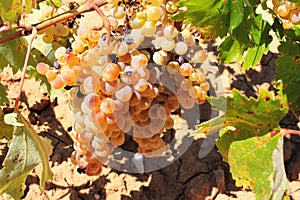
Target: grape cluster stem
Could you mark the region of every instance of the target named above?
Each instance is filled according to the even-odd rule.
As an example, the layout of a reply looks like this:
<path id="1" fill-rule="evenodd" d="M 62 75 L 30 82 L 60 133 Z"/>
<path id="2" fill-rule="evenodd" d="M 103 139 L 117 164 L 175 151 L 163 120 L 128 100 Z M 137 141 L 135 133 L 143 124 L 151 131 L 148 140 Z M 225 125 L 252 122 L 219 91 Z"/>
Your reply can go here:
<path id="1" fill-rule="evenodd" d="M 30 54 L 32 47 L 32 45 L 37 33 L 37 30 L 34 28 L 30 36 L 29 45 L 28 43 L 27 51 L 24 63 L 22 75 L 19 88 L 17 97 L 16 98 L 14 109 L 15 112 L 18 111 L 19 105 L 20 100 L 23 87 L 26 74 L 27 66 L 28 66 L 28 62 Z"/>

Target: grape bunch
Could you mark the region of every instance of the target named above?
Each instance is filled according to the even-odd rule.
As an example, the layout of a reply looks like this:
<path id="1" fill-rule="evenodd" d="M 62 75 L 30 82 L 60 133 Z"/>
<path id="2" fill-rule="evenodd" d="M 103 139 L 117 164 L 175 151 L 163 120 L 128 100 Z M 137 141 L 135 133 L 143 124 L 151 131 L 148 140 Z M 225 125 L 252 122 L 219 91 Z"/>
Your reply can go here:
<path id="1" fill-rule="evenodd" d="M 64 37 L 68 36 L 72 31 L 70 30 L 72 29 L 75 22 L 75 19 L 71 19 L 68 21 L 66 21 L 49 26 L 39 31 L 38 30 L 38 34 L 42 39 L 45 43 L 47 43 L 60 42 L 65 43 L 65 41 Z M 52 5 L 49 5 L 44 1 L 38 4 L 39 9 L 32 9 L 33 12 L 27 15 L 25 19 L 26 23 L 34 25 L 61 14 L 70 11 L 70 7 L 68 5 L 64 5 L 58 8 L 53 7 Z M 80 14 L 76 17 L 80 18 Z"/>
<path id="2" fill-rule="evenodd" d="M 197 104 L 203 104 L 206 100 L 209 84 L 201 67 L 202 63 L 207 59 L 206 51 L 199 45 L 199 41 L 193 34 L 187 26 L 174 27 L 174 23 L 167 20 L 168 12 L 177 12 L 172 3 L 158 0 L 146 1 L 127 1 L 107 0 L 112 12 L 107 15 L 114 33 L 108 33 L 102 29 L 96 29 L 80 23 L 69 48 L 61 47 L 56 50 L 55 55 L 57 60 L 52 67 L 44 63 L 38 63 L 37 68 L 38 73 L 45 75 L 53 88 L 58 89 L 71 85 L 69 106 L 74 116 L 73 128 L 75 140 L 74 145 L 75 150 L 72 154 L 72 161 L 88 175 L 98 175 L 101 171 L 101 167 L 108 159 L 116 147 L 122 146 L 125 142 L 134 141 L 139 145 L 137 151 L 147 157 L 155 157 L 162 156 L 170 148 L 163 138 L 174 125 L 174 120 L 181 109 L 191 109 Z M 109 41 L 107 41 L 107 34 L 112 34 Z M 137 11 L 132 11 L 133 7 Z"/>
<path id="3" fill-rule="evenodd" d="M 300 20 L 300 6 L 296 3 L 285 0 L 272 0 L 273 6 L 274 6 L 273 8 L 274 12 L 278 14 L 281 18 L 287 20 L 293 24 L 299 24 Z"/>

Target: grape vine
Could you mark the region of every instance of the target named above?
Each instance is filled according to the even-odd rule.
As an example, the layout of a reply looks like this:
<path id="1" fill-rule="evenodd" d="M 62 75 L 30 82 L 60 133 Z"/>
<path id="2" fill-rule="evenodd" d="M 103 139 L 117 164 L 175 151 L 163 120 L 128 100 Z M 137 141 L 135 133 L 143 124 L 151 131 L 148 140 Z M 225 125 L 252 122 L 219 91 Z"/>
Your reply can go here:
<path id="1" fill-rule="evenodd" d="M 257 199 L 280 199 L 287 198 L 287 180 L 285 176 L 283 158 L 283 138 L 285 134 L 299 134 L 297 130 L 280 129 L 279 122 L 289 110 L 293 112 L 299 110 L 300 98 L 298 94 L 300 71 L 299 57 L 300 15 L 300 1 L 274 0 L 270 1 L 216 0 L 175 0 L 171 1 L 159 0 L 70 0 L 22 1 L 24 5 L 20 5 L 18 0 L 0 2 L 0 50 L 1 68 L 9 65 L 15 74 L 23 65 L 23 73 L 13 113 L 5 114 L 0 108 L 0 139 L 5 138 L 10 140 L 8 152 L 0 172 L 0 194 L 7 193 L 17 200 L 23 195 L 25 179 L 33 168 L 42 161 L 43 167 L 40 183 L 43 189 L 46 183 L 53 175 L 49 167 L 48 160 L 52 152 L 50 142 L 36 133 L 18 110 L 24 80 L 27 73 L 45 85 L 52 98 L 57 97 L 57 93 L 69 91 L 69 109 L 73 115 L 74 121 L 70 135 L 74 141 L 74 151 L 71 157 L 73 164 L 79 166 L 79 171 L 91 176 L 99 175 L 114 150 L 129 142 L 134 142 L 137 147 L 133 161 L 139 172 L 145 171 L 141 158 L 163 157 L 174 150 L 164 139 L 184 115 L 207 100 L 225 114 L 196 125 L 194 134 L 204 132 L 208 134 L 218 131 L 220 136 L 216 144 L 225 161 L 229 163 L 233 177 L 236 181 L 237 186 L 250 187 L 255 193 Z M 220 63 L 240 62 L 243 72 L 253 68 L 260 62 L 263 55 L 269 52 L 270 44 L 276 37 L 280 42 L 274 86 L 276 92 L 260 90 L 257 98 L 247 98 L 237 90 L 233 90 L 231 96 L 213 96 L 210 92 L 211 86 L 207 79 L 203 65 L 208 62 L 208 55 L 202 44 L 221 37 L 218 59 Z M 0 106 L 9 103 L 4 86 L 0 82 Z M 31 145 L 37 148 L 31 152 L 25 152 L 26 148 Z M 30 161 L 25 159 L 28 153 L 32 154 L 34 158 Z M 11 168 L 15 169 L 9 177 Z"/>

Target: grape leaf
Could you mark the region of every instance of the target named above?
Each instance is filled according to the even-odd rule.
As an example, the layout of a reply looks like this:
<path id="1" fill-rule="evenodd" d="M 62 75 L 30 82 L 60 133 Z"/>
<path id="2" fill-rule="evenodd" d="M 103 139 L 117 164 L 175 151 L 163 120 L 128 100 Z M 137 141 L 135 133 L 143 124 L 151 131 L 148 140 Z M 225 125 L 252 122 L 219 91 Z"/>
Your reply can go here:
<path id="1" fill-rule="evenodd" d="M 227 36 L 223 42 L 222 42 L 218 48 L 218 49 L 220 52 L 219 57 L 221 62 L 224 63 L 228 63 L 238 61 L 242 61 L 242 57 L 243 49 L 238 41 L 234 39 L 230 36 Z"/>
<path id="2" fill-rule="evenodd" d="M 247 98 L 238 91 L 234 89 L 232 92 L 232 97 L 225 97 L 223 96 L 213 99 L 212 104 L 225 113 L 226 111 L 225 122 L 219 125 L 217 121 L 222 122 L 221 118 L 216 118 L 199 125 L 198 132 L 206 132 L 209 128 L 215 130 L 220 128 L 220 137 L 217 141 L 217 146 L 225 161 L 229 163 L 232 175 L 238 186 L 249 187 L 254 190 L 257 199 L 270 199 L 274 196 L 283 196 L 286 189 L 286 179 L 283 164 L 283 158 L 279 157 L 275 151 L 282 151 L 282 147 L 280 134 L 273 136 L 272 131 L 279 129 L 279 121 L 284 117 L 288 110 L 286 97 L 279 94 L 276 98 L 274 93 L 264 90 L 260 90 L 257 100 L 251 97 Z M 226 110 L 223 108 L 224 100 L 226 100 Z M 277 183 L 281 180 L 279 185 Z M 213 127 L 208 126 L 213 125 Z"/>
<path id="3" fill-rule="evenodd" d="M 51 44 L 47 44 L 40 39 L 36 39 L 34 42 L 34 48 L 31 52 L 29 59 L 29 65 L 28 63 L 27 73 L 31 79 L 33 76 L 37 80 L 41 80 L 41 84 L 45 86 L 46 90 L 50 93 L 51 96 L 54 96 L 58 93 L 52 89 L 45 76 L 40 74 L 36 71 L 35 67 L 37 63 L 42 62 L 49 64 L 51 66 L 55 60 L 54 51 Z M 0 45 L 0 60 L 1 58 L 0 73 L 2 68 L 9 64 L 12 68 L 13 73 L 19 72 L 17 71 L 22 69 L 26 54 L 27 48 L 27 44 L 25 38 L 19 38 L 19 39 L 11 41 L 7 43 Z"/>
<path id="4" fill-rule="evenodd" d="M 50 169 L 48 160 L 52 152 L 52 148 L 50 140 L 45 138 L 40 137 L 33 129 L 30 125 L 23 117 L 20 113 L 12 113 L 5 115 L 7 123 L 14 126 L 14 132 L 13 139 L 9 143 L 9 150 L 3 163 L 3 167 L 0 171 L 0 194 L 6 193 L 10 195 L 16 199 L 20 199 L 24 192 L 24 186 L 26 178 L 31 171 L 36 166 L 42 161 L 43 169 L 40 179 L 40 184 L 43 189 L 46 181 L 50 179 L 53 175 Z"/>
<path id="5" fill-rule="evenodd" d="M 1 82 L 0 85 L 0 106 L 4 104 L 5 103 L 9 103 L 9 99 L 8 101 L 6 90 L 7 90 L 2 84 Z"/>
<path id="6" fill-rule="evenodd" d="M 269 48 L 264 45 L 266 44 L 264 44 L 260 46 L 256 46 L 254 47 L 248 48 L 246 55 L 244 59 L 244 64 L 243 62 L 242 70 L 245 71 L 251 68 L 254 68 L 261 60 L 262 56 L 268 52 Z"/>
<path id="7" fill-rule="evenodd" d="M 19 17 L 23 10 L 23 8 L 22 1 L 18 0 L 12 0 L 8 1 L 0 1 L 0 17 L 4 19 L 5 20 L 16 23 L 18 19 L 18 15 Z M 23 11 L 30 11 L 35 5 L 35 1 L 29 0 L 25 0 L 25 10 Z"/>
<path id="8" fill-rule="evenodd" d="M 26 40 L 23 38 L 18 38 L 20 39 L 13 40 L 6 43 L 0 45 L 0 59 L 1 61 L 0 70 L 2 70 L 2 68 L 7 66 L 8 64 L 12 67 L 13 73 L 16 73 L 18 70 L 23 68 L 23 64 L 26 56 L 27 46 Z M 33 55 L 30 55 L 29 60 L 29 65 L 35 66 L 38 62 L 36 58 L 33 57 Z"/>
<path id="9" fill-rule="evenodd" d="M 231 31 L 236 28 L 240 25 L 243 20 L 244 13 L 244 9 L 243 0 L 233 0 L 231 4 L 230 18 L 229 31 L 229 32 L 233 32 Z"/>
<path id="10" fill-rule="evenodd" d="M 281 55 L 278 59 L 276 63 L 277 66 L 275 75 L 275 79 L 283 81 L 283 93 L 287 95 L 287 98 L 291 108 L 296 110 L 300 110 L 300 97 L 299 93 L 300 83 L 300 59 L 299 61 L 300 55 L 300 43 L 299 45 L 300 37 L 296 33 L 297 30 L 294 31 L 290 30 L 286 32 L 286 41 L 281 43 L 278 49 L 281 53 Z"/>
<path id="11" fill-rule="evenodd" d="M 182 13 L 177 16 L 173 17 L 173 19 L 179 19 L 198 27 L 202 32 L 203 35 L 209 38 L 221 37 L 225 37 L 218 49 L 220 51 L 219 58 L 221 62 L 225 63 L 236 62 L 243 63 L 243 71 L 253 68 L 259 63 L 263 55 L 268 52 L 270 42 L 273 40 L 269 33 L 272 28 L 264 19 L 263 21 L 262 13 L 256 13 L 255 11 L 258 6 L 262 9 L 260 2 L 255 0 L 249 1 L 238 0 L 220 1 L 205 1 L 189 0 L 191 1 L 181 0 L 178 5 L 181 6 L 185 6 L 187 9 Z"/>
<path id="12" fill-rule="evenodd" d="M 172 17 L 173 20 L 185 20 L 186 23 L 190 23 L 195 26 L 199 27 L 203 33 L 205 33 L 210 37 L 214 38 L 218 36 L 222 37 L 226 35 L 228 30 L 229 22 L 229 10 L 227 10 L 229 6 L 225 7 L 224 1 L 214 0 L 200 0 L 202 1 L 194 0 L 180 0 L 178 3 L 179 6 L 183 6 L 187 8 L 187 10 L 179 15 Z M 219 27 L 215 30 L 214 27 Z"/>
<path id="13" fill-rule="evenodd" d="M 0 139 L 7 138 L 5 139 L 10 140 L 12 138 L 13 130 L 13 126 L 9 125 L 7 125 L 4 121 L 4 114 L 1 108 L 0 109 Z"/>

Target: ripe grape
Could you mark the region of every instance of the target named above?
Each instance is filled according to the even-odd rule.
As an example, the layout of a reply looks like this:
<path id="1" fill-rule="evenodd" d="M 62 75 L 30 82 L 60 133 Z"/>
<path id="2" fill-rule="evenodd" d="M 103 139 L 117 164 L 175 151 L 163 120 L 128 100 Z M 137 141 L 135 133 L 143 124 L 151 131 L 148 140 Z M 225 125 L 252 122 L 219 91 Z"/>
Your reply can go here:
<path id="1" fill-rule="evenodd" d="M 188 49 L 188 47 L 185 43 L 185 42 L 180 41 L 182 42 L 177 42 L 175 45 L 174 49 L 175 53 L 179 55 L 183 55 L 187 53 Z"/>
<path id="2" fill-rule="evenodd" d="M 100 108 L 102 112 L 106 114 L 110 114 L 114 112 L 116 109 L 116 105 L 112 98 L 105 98 L 101 103 Z"/>
<path id="3" fill-rule="evenodd" d="M 90 76 L 85 79 L 84 80 L 82 86 L 83 84 L 83 91 L 81 91 L 85 94 L 89 93 L 93 93 L 99 91 L 100 87 L 100 83 L 99 80 L 91 76 Z"/>
<path id="4" fill-rule="evenodd" d="M 65 84 L 62 79 L 60 74 L 58 74 L 54 79 L 50 81 L 50 84 L 52 88 L 56 89 L 60 89 L 64 87 L 65 85 Z"/>
<path id="5" fill-rule="evenodd" d="M 74 84 L 76 81 L 77 76 L 75 70 L 71 68 L 65 67 L 63 67 L 60 72 L 62 81 L 67 85 L 71 86 L 74 85 Z"/>
<path id="6" fill-rule="evenodd" d="M 112 11 L 114 18 L 119 19 L 120 19 L 124 18 L 126 14 L 124 10 L 125 10 L 125 8 L 121 6 L 116 6 L 118 7 L 114 7 Z"/>
<path id="7" fill-rule="evenodd" d="M 68 35 L 69 34 L 69 30 L 71 29 L 65 27 L 63 24 L 56 24 L 54 27 L 54 33 L 55 35 L 63 37 Z"/>
<path id="8" fill-rule="evenodd" d="M 77 32 L 78 37 L 81 37 L 79 38 L 84 39 L 88 37 L 90 30 L 91 29 L 87 26 L 84 26 L 82 25 L 78 27 Z"/>
<path id="9" fill-rule="evenodd" d="M 90 108 L 93 109 L 99 106 L 101 102 L 101 100 L 99 96 L 97 94 L 93 93 L 89 93 L 85 98 L 84 100 L 86 105 Z"/>
<path id="10" fill-rule="evenodd" d="M 132 55 L 131 63 L 130 61 L 131 66 L 137 68 L 141 68 L 146 67 L 148 63 L 148 59 L 145 55 L 140 53 L 140 54 L 133 56 Z"/>
<path id="11" fill-rule="evenodd" d="M 191 64 L 187 63 L 184 63 L 180 66 L 179 71 L 182 76 L 189 76 L 191 75 L 193 70 L 193 66 Z"/>
<path id="12" fill-rule="evenodd" d="M 175 46 L 175 41 L 173 39 L 169 39 L 165 38 L 165 39 L 162 43 L 161 45 L 163 50 L 166 51 L 171 51 Z"/>
<path id="13" fill-rule="evenodd" d="M 156 26 L 155 22 L 151 21 L 146 21 L 144 25 L 142 31 L 143 29 L 143 33 L 146 37 L 150 37 L 154 35 L 156 31 Z"/>
<path id="14" fill-rule="evenodd" d="M 101 80 L 100 83 L 100 88 L 102 93 L 106 95 L 111 95 L 115 93 L 118 87 L 118 82 L 117 80 L 108 82 L 103 80 Z"/>
<path id="15" fill-rule="evenodd" d="M 168 38 L 172 39 L 177 36 L 179 32 L 177 31 L 179 30 L 175 29 L 177 28 L 171 25 L 170 25 L 166 27 L 165 27 L 163 32 L 165 37 Z"/>
<path id="16" fill-rule="evenodd" d="M 101 35 L 99 31 L 95 30 L 91 30 L 88 34 L 87 38 L 92 42 L 98 42 L 101 37 Z"/>
<path id="17" fill-rule="evenodd" d="M 125 102 L 129 101 L 132 96 L 133 92 L 131 87 L 127 85 L 126 86 L 122 88 L 117 90 L 115 94 L 116 98 L 120 100 L 121 102 Z"/>
<path id="18" fill-rule="evenodd" d="M 110 63 L 106 65 L 103 71 L 103 73 L 102 78 L 106 81 L 115 81 L 119 75 L 120 70 L 118 65 L 113 63 Z"/>
<path id="19" fill-rule="evenodd" d="M 122 43 L 118 43 L 116 46 L 116 54 L 119 56 L 123 56 L 128 53 L 128 45 L 124 42 L 120 42 Z"/>
<path id="20" fill-rule="evenodd" d="M 62 62 L 64 62 L 65 52 L 66 54 L 66 48 L 62 46 L 60 47 L 55 50 L 55 54 L 54 54 L 56 59 Z"/>
<path id="21" fill-rule="evenodd" d="M 296 10 L 295 10 L 291 12 L 290 17 L 290 21 L 295 24 L 298 24 L 300 20 L 300 9 Z"/>
<path id="22" fill-rule="evenodd" d="M 150 21 L 156 21 L 160 19 L 162 15 L 162 11 L 161 7 L 155 6 L 149 6 L 147 9 L 147 19 Z"/>
<path id="23" fill-rule="evenodd" d="M 36 67 L 37 72 L 41 74 L 42 75 L 46 75 L 46 74 L 50 67 L 48 64 L 44 63 L 38 63 Z"/>

